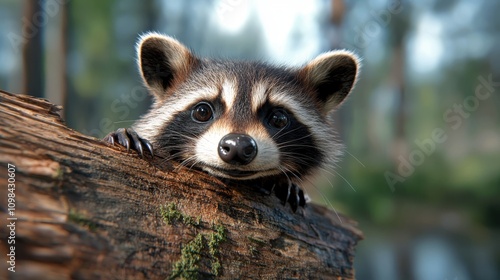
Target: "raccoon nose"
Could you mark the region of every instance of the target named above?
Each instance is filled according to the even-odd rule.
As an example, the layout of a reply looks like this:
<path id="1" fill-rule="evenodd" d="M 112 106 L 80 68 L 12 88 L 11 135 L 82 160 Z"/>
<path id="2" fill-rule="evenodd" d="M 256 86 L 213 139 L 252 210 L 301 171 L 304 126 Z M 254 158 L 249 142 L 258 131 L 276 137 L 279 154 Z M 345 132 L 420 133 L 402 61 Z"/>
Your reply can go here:
<path id="1" fill-rule="evenodd" d="M 250 163 L 254 159 L 257 154 L 257 145 L 255 141 L 252 137 L 244 134 L 231 134 L 226 135 L 220 140 L 218 148 L 218 153 L 221 159 L 226 162 L 230 164 L 237 165 L 245 165 Z"/>

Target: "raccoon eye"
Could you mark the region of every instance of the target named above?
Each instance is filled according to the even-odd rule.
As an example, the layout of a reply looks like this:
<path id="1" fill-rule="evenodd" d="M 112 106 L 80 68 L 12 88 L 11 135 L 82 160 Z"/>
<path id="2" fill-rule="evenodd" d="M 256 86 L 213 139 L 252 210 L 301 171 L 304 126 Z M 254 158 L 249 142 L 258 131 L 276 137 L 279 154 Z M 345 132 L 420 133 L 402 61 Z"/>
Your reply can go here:
<path id="1" fill-rule="evenodd" d="M 199 122 L 206 122 L 212 119 L 213 115 L 213 110 L 211 106 L 207 103 L 204 102 L 197 104 L 194 108 L 191 113 L 192 119 Z"/>
<path id="2" fill-rule="evenodd" d="M 271 114 L 268 121 L 271 126 L 278 129 L 281 129 L 287 126 L 289 122 L 289 118 L 287 113 L 285 110 L 281 109 L 275 109 Z"/>

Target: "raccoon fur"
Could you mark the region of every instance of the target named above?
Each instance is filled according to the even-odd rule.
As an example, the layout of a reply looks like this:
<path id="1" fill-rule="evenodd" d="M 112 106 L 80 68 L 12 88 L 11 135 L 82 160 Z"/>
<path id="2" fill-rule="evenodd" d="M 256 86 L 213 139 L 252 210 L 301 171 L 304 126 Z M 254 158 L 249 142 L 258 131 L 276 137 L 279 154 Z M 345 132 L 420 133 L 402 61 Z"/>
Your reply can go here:
<path id="1" fill-rule="evenodd" d="M 217 177 L 269 185 L 284 203 L 288 202 L 294 211 L 306 203 L 306 197 L 298 185 L 317 171 L 331 167 L 341 154 L 342 146 L 336 140 L 331 113 L 344 101 L 355 85 L 359 69 L 359 60 L 353 53 L 346 51 L 333 51 L 321 54 L 301 68 L 292 68 L 267 64 L 259 62 L 214 60 L 196 57 L 190 50 L 173 38 L 155 33 L 142 35 L 137 45 L 138 65 L 145 85 L 154 98 L 153 107 L 130 128 L 122 128 L 107 135 L 104 139 L 111 143 L 118 143 L 143 155 L 145 149 L 151 153 L 166 155 L 186 166 L 194 167 Z"/>

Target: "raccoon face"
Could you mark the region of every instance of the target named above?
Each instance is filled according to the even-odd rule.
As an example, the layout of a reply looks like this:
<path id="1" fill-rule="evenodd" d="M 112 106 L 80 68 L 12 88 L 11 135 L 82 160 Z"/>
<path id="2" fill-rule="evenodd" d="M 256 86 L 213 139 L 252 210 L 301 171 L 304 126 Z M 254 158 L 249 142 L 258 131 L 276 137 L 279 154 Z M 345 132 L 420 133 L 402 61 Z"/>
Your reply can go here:
<path id="1" fill-rule="evenodd" d="M 283 176 L 300 179 L 315 170 L 333 162 L 341 152 L 341 145 L 336 142 L 330 114 L 347 96 L 355 84 L 359 66 L 357 57 L 346 51 L 329 52 L 319 56 L 300 69 L 280 67 L 256 62 L 242 62 L 209 60 L 197 58 L 185 47 L 174 39 L 154 33 L 142 37 L 138 45 L 138 64 L 145 84 L 154 97 L 153 108 L 133 126 L 137 133 L 151 142 L 156 152 L 168 154 L 183 165 L 196 167 L 218 177 L 241 180 L 247 180 L 270 176 Z"/>

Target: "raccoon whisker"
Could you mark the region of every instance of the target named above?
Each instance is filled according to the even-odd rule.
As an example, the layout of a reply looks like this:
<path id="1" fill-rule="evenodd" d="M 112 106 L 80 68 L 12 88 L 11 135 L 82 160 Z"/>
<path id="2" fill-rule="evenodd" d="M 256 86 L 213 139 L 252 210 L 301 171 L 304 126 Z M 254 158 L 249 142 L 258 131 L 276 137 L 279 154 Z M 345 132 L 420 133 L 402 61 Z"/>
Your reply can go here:
<path id="1" fill-rule="evenodd" d="M 283 155 L 298 155 L 299 157 L 303 157 L 303 152 L 298 150 L 297 148 L 311 148 L 310 146 L 304 145 L 291 145 L 293 146 L 278 147 L 281 148 L 287 148 L 288 150 L 282 152 Z M 307 157 L 315 159 L 317 160 L 318 158 L 311 155 L 310 155 Z"/>
<path id="2" fill-rule="evenodd" d="M 283 136 L 279 134 L 281 133 L 281 132 L 285 130 L 286 127 L 281 128 L 278 132 L 277 132 L 273 135 L 271 137 L 272 140 L 276 140 L 280 138 L 279 137 Z"/>
<path id="3" fill-rule="evenodd" d="M 201 140 L 210 140 L 207 138 L 203 135 L 195 135 L 195 134 L 191 132 L 190 135 L 188 135 L 181 133 L 177 131 L 172 131 L 175 133 L 179 136 L 183 138 L 180 138 L 184 140 L 184 139 L 191 140 L 189 141 L 195 143 Z M 181 147 L 184 148 L 186 147 Z"/>
<path id="4" fill-rule="evenodd" d="M 290 179 L 289 177 L 288 174 L 292 174 L 293 176 L 293 171 L 288 168 L 285 166 L 282 166 L 278 167 L 281 172 L 286 176 L 289 181 Z"/>
<path id="5" fill-rule="evenodd" d="M 338 176 L 347 183 L 354 192 L 356 192 L 356 190 L 352 184 L 343 176 L 337 171 L 336 170 L 332 168 L 331 171 L 325 168 L 321 168 L 319 169 L 323 170 L 328 173 L 334 176 L 336 175 Z M 332 172 L 332 171 L 335 173 L 334 175 Z"/>
<path id="6" fill-rule="evenodd" d="M 356 192 L 355 188 L 352 185 L 347 179 L 338 172 L 337 171 L 333 169 L 329 170 L 325 168 L 321 167 L 319 167 L 319 169 L 333 176 L 337 176 L 336 175 L 343 179 L 351 188 L 354 192 Z M 332 171 L 336 174 L 333 174 L 331 171 Z M 333 188 L 333 183 L 332 186 Z"/>
<path id="7" fill-rule="evenodd" d="M 190 158 L 185 160 L 181 163 L 175 168 L 175 171 L 179 171 L 182 167 L 188 168 L 188 170 L 191 170 L 195 165 L 199 163 L 200 162 L 193 159 L 194 158 Z"/>
<path id="8" fill-rule="evenodd" d="M 200 163 L 200 161 L 198 160 L 192 160 L 192 162 L 189 166 L 188 170 L 192 170 L 196 165 Z M 187 165 L 186 166 L 187 168 Z"/>
<path id="9" fill-rule="evenodd" d="M 335 208 L 332 204 L 331 202 L 321 190 L 307 177 L 305 179 L 309 182 L 312 187 L 318 192 L 326 204 L 333 210 L 337 217 L 340 223 L 342 224 L 343 222 L 340 216 Z M 333 184 L 329 178 L 323 175 L 322 175 L 328 182 L 331 188 L 335 187 L 333 185 Z"/>
<path id="10" fill-rule="evenodd" d="M 183 166 L 187 167 L 192 161 L 193 164 L 188 168 L 190 169 L 198 162 L 194 159 L 196 159 L 196 155 L 192 155 L 194 156 L 191 156 L 187 158 L 180 163 L 180 166 Z"/>
<path id="11" fill-rule="evenodd" d="M 186 147 L 180 146 L 171 146 L 169 150 L 169 156 L 165 157 L 163 161 L 164 162 L 173 161 L 171 160 L 178 161 L 181 157 L 180 153 L 173 153 L 171 152 L 177 149 L 183 149 Z"/>
<path id="12" fill-rule="evenodd" d="M 190 165 L 189 170 L 190 170 L 201 162 L 200 160 L 194 160 L 192 164 Z"/>
<path id="13" fill-rule="evenodd" d="M 173 140 L 190 140 L 191 142 L 199 140 L 198 139 L 198 137 L 194 134 L 191 132 L 186 132 L 182 133 L 178 131 L 172 130 L 166 135 L 163 135 L 162 137 L 167 143 L 172 141 Z M 174 146 L 169 146 L 169 148 L 172 148 Z"/>
<path id="14" fill-rule="evenodd" d="M 172 160 L 173 159 L 175 155 L 173 155 L 169 153 L 166 155 L 164 155 L 163 159 L 162 157 L 162 162 L 165 163 Z"/>
<path id="15" fill-rule="evenodd" d="M 306 155 L 302 154 L 304 153 L 292 152 L 284 152 L 282 155 L 284 159 L 289 159 L 294 162 L 305 164 L 312 162 L 317 162 L 318 159 L 312 156 Z"/>
<path id="16" fill-rule="evenodd" d="M 281 148 L 298 146 L 299 147 L 304 147 L 309 148 L 316 147 L 318 147 L 311 144 L 308 144 L 308 145 L 301 142 L 299 141 L 301 140 L 310 136 L 311 135 L 307 135 L 305 136 L 300 138 L 289 140 L 285 142 L 279 143 L 278 146 L 279 147 Z"/>
<path id="17" fill-rule="evenodd" d="M 294 158 L 289 158 L 290 163 L 291 162 L 288 166 L 290 168 L 295 171 L 299 171 L 297 169 L 298 165 L 306 165 L 311 163 L 306 161 L 305 161 Z"/>
<path id="18" fill-rule="evenodd" d="M 178 144 L 174 145 L 170 145 L 166 148 L 168 148 L 168 150 L 184 149 L 186 145 L 184 144 Z"/>
<path id="19" fill-rule="evenodd" d="M 162 158 L 160 162 L 159 163 L 160 166 L 164 166 L 169 160 L 165 158 Z"/>
<path id="20" fill-rule="evenodd" d="M 285 142 L 279 143 L 282 145 L 289 143 L 296 142 L 297 142 L 301 140 L 309 137 L 313 135 L 310 133 L 308 134 L 307 134 L 299 138 L 293 139 Z M 286 134 L 286 133 L 280 136 L 280 137 Z M 275 139 L 276 141 L 279 137 Z M 291 131 L 293 131 L 292 129 Z"/>
<path id="21" fill-rule="evenodd" d="M 169 155 L 164 158 L 165 163 L 166 162 L 169 161 L 174 160 L 179 157 L 179 154 L 177 153 L 173 153 L 171 152 L 177 150 L 175 149 L 180 149 L 183 147 L 176 147 L 172 146 L 172 147 L 165 151 L 168 151 Z"/>
<path id="22" fill-rule="evenodd" d="M 299 138 L 296 138 L 282 142 L 281 142 L 277 144 L 283 146 L 287 145 L 289 145 L 298 144 L 296 145 L 304 144 L 303 140 L 302 142 L 301 140 L 305 139 L 311 136 L 313 134 L 308 134 Z M 313 146 L 312 144 L 311 146 Z"/>
<path id="23" fill-rule="evenodd" d="M 316 165 L 313 163 L 316 163 L 317 159 L 309 156 L 307 157 L 299 158 L 297 157 L 301 155 L 299 154 L 294 155 L 288 154 L 284 154 L 283 157 L 283 159 L 285 159 L 289 160 L 294 163 L 304 164 L 308 166 L 309 163 L 309 165 L 311 164 Z"/>
<path id="24" fill-rule="evenodd" d="M 276 145 L 281 149 L 287 149 L 292 150 L 298 148 L 304 148 L 311 149 L 315 149 L 315 147 L 311 145 L 305 144 L 290 144 L 286 145 Z"/>
<path id="25" fill-rule="evenodd" d="M 283 166 L 284 170 L 286 170 L 287 173 L 294 174 L 294 176 L 297 172 L 298 176 L 302 176 L 298 170 L 297 171 L 295 167 L 290 165 L 291 164 L 286 164 Z"/>
<path id="26" fill-rule="evenodd" d="M 285 130 L 285 128 L 280 129 L 278 132 L 271 137 L 273 140 L 277 140 L 281 137 L 290 133 L 292 133 L 301 128 L 299 127 L 297 127 L 297 128 L 289 130 L 282 134 L 280 134 L 281 132 Z"/>
<path id="27" fill-rule="evenodd" d="M 303 179 L 301 178 L 302 176 L 298 171 L 294 171 L 288 168 L 286 168 L 287 172 L 297 179 L 299 182 L 303 183 Z"/>
<path id="28" fill-rule="evenodd" d="M 176 172 L 178 172 L 181 168 L 185 166 L 183 163 L 181 163 L 175 167 L 174 170 Z"/>
<path id="29" fill-rule="evenodd" d="M 344 150 L 344 152 L 345 152 L 351 156 L 352 157 L 365 168 L 366 168 L 364 164 L 356 157 L 349 152 L 350 151 Z"/>
<path id="30" fill-rule="evenodd" d="M 356 190 L 352 184 L 343 176 L 337 171 L 336 170 L 332 168 L 331 171 L 323 167 L 319 166 L 318 169 L 332 176 L 338 176 L 348 184 L 355 193 L 357 191 Z M 312 157 L 306 157 L 302 154 L 294 153 L 301 156 L 300 157 L 292 156 L 290 156 L 290 152 L 283 155 L 287 156 L 295 162 L 296 163 L 307 164 L 309 163 L 305 161 L 305 159 L 316 160 Z M 325 177 L 333 189 L 333 184 L 328 177 L 327 177 L 323 175 L 324 179 Z M 334 173 L 331 172 L 333 171 Z"/>
<path id="31" fill-rule="evenodd" d="M 186 139 L 195 141 L 199 139 L 193 134 L 189 135 L 175 131 L 171 131 L 172 134 L 176 134 L 174 135 L 168 135 L 170 136 L 169 139 L 173 138 L 174 136 L 178 136 L 182 137 L 178 139 Z"/>
<path id="32" fill-rule="evenodd" d="M 192 163 L 189 167 L 189 171 L 190 170 L 201 162 L 199 159 L 195 159 L 197 158 L 196 155 L 194 155 L 190 157 L 189 158 L 190 161 L 191 159 Z"/>
<path id="33" fill-rule="evenodd" d="M 340 223 L 344 223 L 343 222 L 340 216 L 335 208 L 330 201 L 318 187 L 311 181 L 309 177 L 302 177 L 300 174 L 298 175 L 290 171 L 290 175 L 291 174 L 295 177 L 301 182 L 303 183 L 304 181 L 303 179 L 307 180 L 312 187 L 317 191 L 325 202 L 335 213 Z M 333 184 L 329 178 L 323 175 L 322 175 L 328 182 L 331 188 L 332 187 L 333 189 Z"/>
<path id="34" fill-rule="evenodd" d="M 196 134 L 187 131 L 183 133 L 176 131 L 172 131 L 178 135 L 183 137 L 186 138 L 193 140 L 196 140 L 197 139 Z"/>
<path id="35" fill-rule="evenodd" d="M 320 194 L 323 199 L 328 205 L 335 213 L 340 223 L 343 224 L 343 222 L 339 214 L 338 213 L 338 212 L 327 197 L 320 191 L 319 192 Z"/>
<path id="36" fill-rule="evenodd" d="M 317 166 L 317 164 L 316 159 L 310 157 L 308 158 L 297 158 L 297 156 L 292 156 L 287 155 L 283 157 L 284 162 L 285 160 L 290 162 L 290 165 L 288 166 L 294 166 L 298 169 L 296 170 L 300 169 L 299 166 L 305 167 L 307 168 L 313 166 Z"/>

